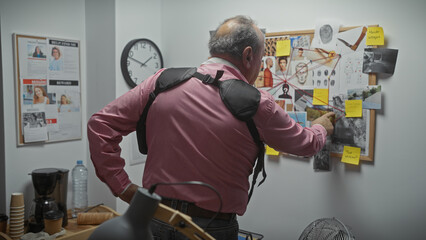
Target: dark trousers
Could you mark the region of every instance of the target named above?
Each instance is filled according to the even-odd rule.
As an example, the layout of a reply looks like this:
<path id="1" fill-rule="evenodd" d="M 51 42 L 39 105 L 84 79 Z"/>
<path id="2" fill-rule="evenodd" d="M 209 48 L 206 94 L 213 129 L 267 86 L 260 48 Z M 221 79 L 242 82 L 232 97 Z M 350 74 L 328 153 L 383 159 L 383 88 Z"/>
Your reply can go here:
<path id="1" fill-rule="evenodd" d="M 230 221 L 220 220 L 214 220 L 205 231 L 209 233 L 212 237 L 218 240 L 237 240 L 239 228 L 237 220 L 235 219 Z M 155 240 L 189 240 L 183 234 L 177 231 L 170 225 L 156 219 L 151 220 L 151 229 Z M 203 229 L 210 219 L 192 218 L 193 222 L 200 226 Z"/>
<path id="2" fill-rule="evenodd" d="M 174 200 L 170 207 L 178 210 L 190 216 L 191 216 L 193 222 L 210 234 L 214 238 L 218 240 L 238 240 L 239 224 L 234 213 L 230 219 L 216 219 L 212 221 L 206 230 L 206 225 L 210 222 L 211 218 L 192 216 L 187 211 L 188 209 L 187 204 L 191 204 L 183 201 L 177 200 L 180 203 L 176 204 Z M 189 239 L 168 224 L 163 222 L 156 219 L 151 220 L 151 229 L 155 240 L 187 240 Z"/>

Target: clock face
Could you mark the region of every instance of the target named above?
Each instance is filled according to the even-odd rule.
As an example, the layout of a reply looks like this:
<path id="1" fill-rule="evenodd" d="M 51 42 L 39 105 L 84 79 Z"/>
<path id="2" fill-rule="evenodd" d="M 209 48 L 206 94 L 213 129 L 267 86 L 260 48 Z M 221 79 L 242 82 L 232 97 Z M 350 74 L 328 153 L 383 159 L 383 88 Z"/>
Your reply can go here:
<path id="1" fill-rule="evenodd" d="M 154 42 L 147 39 L 136 39 L 129 42 L 125 47 L 122 53 L 121 60 L 121 68 L 123 76 L 125 80 L 128 84 L 132 88 L 143 82 L 145 79 L 154 74 L 163 67 L 163 61 L 161 53 L 159 49 Z"/>

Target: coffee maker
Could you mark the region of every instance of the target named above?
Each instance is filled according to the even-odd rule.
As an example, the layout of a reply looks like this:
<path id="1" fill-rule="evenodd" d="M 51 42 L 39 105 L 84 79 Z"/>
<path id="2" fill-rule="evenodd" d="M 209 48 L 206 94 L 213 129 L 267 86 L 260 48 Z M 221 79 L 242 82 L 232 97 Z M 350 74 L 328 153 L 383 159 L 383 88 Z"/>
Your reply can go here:
<path id="1" fill-rule="evenodd" d="M 44 226 L 44 213 L 51 210 L 58 210 L 63 212 L 64 214 L 62 225 L 64 228 L 67 224 L 67 195 L 68 175 L 69 169 L 47 168 L 40 169 L 37 169 L 31 172 L 32 180 L 35 192 L 35 197 L 31 207 L 29 221 L 29 232 L 39 232 L 43 230 Z"/>

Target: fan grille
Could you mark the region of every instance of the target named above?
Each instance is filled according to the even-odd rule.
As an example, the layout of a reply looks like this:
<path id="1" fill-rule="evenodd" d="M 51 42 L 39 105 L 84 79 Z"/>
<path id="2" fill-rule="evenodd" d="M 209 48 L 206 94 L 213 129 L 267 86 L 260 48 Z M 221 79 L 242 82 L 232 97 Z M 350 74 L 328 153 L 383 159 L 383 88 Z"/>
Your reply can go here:
<path id="1" fill-rule="evenodd" d="M 307 226 L 302 233 L 299 240 L 352 240 L 354 239 L 346 226 L 342 222 L 335 218 L 324 218 L 316 220 Z"/>

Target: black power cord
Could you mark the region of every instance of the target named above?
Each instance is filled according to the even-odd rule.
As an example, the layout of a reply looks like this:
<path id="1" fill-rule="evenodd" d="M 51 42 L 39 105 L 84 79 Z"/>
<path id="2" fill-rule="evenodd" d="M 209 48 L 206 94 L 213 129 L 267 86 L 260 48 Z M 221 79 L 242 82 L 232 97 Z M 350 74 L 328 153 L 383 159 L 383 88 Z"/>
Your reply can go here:
<path id="1" fill-rule="evenodd" d="M 162 185 L 198 185 L 206 187 L 214 191 L 220 201 L 219 207 L 215 214 L 210 220 L 207 224 L 205 228 L 203 229 L 205 232 L 208 227 L 217 216 L 220 212 L 222 208 L 222 198 L 219 192 L 212 186 L 206 183 L 205 183 L 198 181 L 187 181 L 185 182 L 180 182 L 170 183 L 162 182 L 151 185 L 151 186 L 148 191 L 149 191 L 150 195 L 154 193 L 157 186 Z"/>

